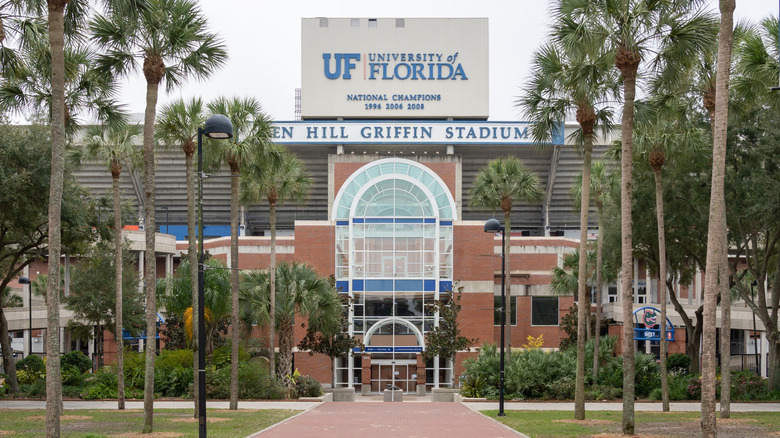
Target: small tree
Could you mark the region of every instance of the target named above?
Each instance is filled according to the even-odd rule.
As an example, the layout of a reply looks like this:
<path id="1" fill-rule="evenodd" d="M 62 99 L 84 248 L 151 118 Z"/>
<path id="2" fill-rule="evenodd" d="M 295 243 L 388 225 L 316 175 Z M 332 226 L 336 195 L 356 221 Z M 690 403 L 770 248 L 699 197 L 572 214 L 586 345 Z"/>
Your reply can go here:
<path id="1" fill-rule="evenodd" d="M 85 337 L 96 339 L 97 367 L 101 368 L 103 364 L 103 327 L 113 332 L 117 338 L 123 334 L 115 329 L 116 315 L 116 291 L 113 244 L 104 241 L 96 244 L 88 256 L 73 268 L 71 288 L 73 292 L 64 300 L 67 309 L 75 313 L 70 325 L 78 332 L 87 334 L 94 328 L 94 335 L 89 334 Z M 123 328 L 131 332 L 139 332 L 144 322 L 142 296 L 138 288 L 139 279 L 134 267 L 134 256 L 128 251 L 123 251 L 123 265 L 122 286 L 123 292 L 122 307 Z"/>
<path id="2" fill-rule="evenodd" d="M 471 339 L 461 335 L 458 319 L 458 315 L 462 308 L 461 302 L 461 295 L 463 290 L 463 286 L 457 286 L 457 294 L 451 291 L 450 299 L 445 298 L 432 302 L 428 307 L 429 311 L 438 313 L 439 317 L 438 323 L 433 330 L 427 333 L 426 338 L 426 347 L 422 354 L 423 358 L 427 361 L 438 357 L 448 359 L 454 362 L 457 351 L 465 350 L 478 341 L 477 339 Z"/>

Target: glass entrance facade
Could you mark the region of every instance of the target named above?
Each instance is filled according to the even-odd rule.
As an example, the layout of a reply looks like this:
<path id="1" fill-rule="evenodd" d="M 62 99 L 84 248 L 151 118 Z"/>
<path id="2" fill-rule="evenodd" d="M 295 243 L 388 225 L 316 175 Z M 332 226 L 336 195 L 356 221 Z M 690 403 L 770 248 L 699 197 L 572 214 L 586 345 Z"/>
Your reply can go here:
<path id="1" fill-rule="evenodd" d="M 395 359 L 409 361 L 424 348 L 423 336 L 437 324 L 437 314 L 428 310 L 428 305 L 452 291 L 452 255 L 453 225 L 457 212 L 452 195 L 442 180 L 427 167 L 414 161 L 396 158 L 373 161 L 354 172 L 341 188 L 334 202 L 333 219 L 336 224 L 336 285 L 341 293 L 349 294 L 353 302 L 350 314 L 350 333 L 362 338 L 368 353 L 379 354 L 391 361 Z M 345 386 L 354 384 L 355 361 L 349 359 L 342 373 L 337 373 L 336 385 Z"/>

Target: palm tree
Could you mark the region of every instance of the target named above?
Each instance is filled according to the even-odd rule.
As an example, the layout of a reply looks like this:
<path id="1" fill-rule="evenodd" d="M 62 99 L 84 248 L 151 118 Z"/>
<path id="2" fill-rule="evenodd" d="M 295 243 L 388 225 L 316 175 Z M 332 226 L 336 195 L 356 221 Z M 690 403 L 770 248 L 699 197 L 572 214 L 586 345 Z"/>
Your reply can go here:
<path id="1" fill-rule="evenodd" d="M 0 307 L 4 308 L 21 307 L 23 306 L 23 298 L 17 294 L 8 287 L 5 287 L 0 295 Z"/>
<path id="2" fill-rule="evenodd" d="M 204 278 L 204 304 L 206 345 L 204 347 L 208 356 L 212 353 L 214 340 L 218 333 L 218 327 L 230 319 L 229 295 L 230 291 L 229 273 L 224 263 L 217 259 L 209 258 L 204 263 L 206 268 Z M 190 301 L 190 293 L 192 289 L 189 261 L 185 259 L 180 264 L 175 274 L 159 281 L 156 287 L 161 302 L 165 307 L 167 313 L 180 316 L 185 323 L 188 338 L 194 342 L 194 322 L 193 307 Z M 197 364 L 197 359 L 192 363 Z"/>
<path id="3" fill-rule="evenodd" d="M 167 147 L 180 146 L 185 156 L 187 196 L 188 257 L 190 272 L 190 284 L 196 285 L 198 280 L 198 257 L 196 227 L 196 201 L 195 186 L 196 176 L 193 170 L 193 157 L 196 150 L 196 144 L 198 129 L 205 121 L 202 100 L 198 98 L 193 98 L 187 102 L 181 99 L 176 100 L 169 104 L 162 107 L 156 130 L 158 137 Z M 198 311 L 192 315 L 192 324 L 194 332 L 192 338 L 193 346 L 193 363 L 197 363 L 198 349 L 197 343 Z M 199 390 L 199 385 L 194 385 L 194 415 L 198 416 Z M 191 290 L 191 304 L 193 308 L 197 308 L 198 302 L 198 289 L 194 286 Z M 193 366 L 194 382 L 198 381 L 198 368 Z"/>
<path id="4" fill-rule="evenodd" d="M 656 216 L 658 240 L 658 299 L 661 309 L 660 338 L 660 356 L 662 403 L 664 411 L 669 411 L 669 399 L 668 376 L 666 364 L 668 347 L 666 336 L 667 300 L 666 294 L 667 268 L 666 234 L 664 223 L 664 201 L 663 166 L 670 158 L 675 160 L 684 148 L 689 157 L 698 150 L 704 135 L 689 118 L 687 103 L 672 99 L 639 104 L 641 110 L 637 112 L 635 138 L 637 149 L 637 155 L 646 160 L 653 172 L 655 185 Z"/>
<path id="5" fill-rule="evenodd" d="M 705 281 L 704 314 L 704 331 L 702 369 L 702 410 L 701 414 L 702 436 L 713 437 L 717 435 L 715 412 L 716 406 L 716 362 L 715 358 L 716 336 L 716 317 L 717 295 L 721 289 L 718 282 L 728 281 L 726 273 L 721 271 L 724 267 L 722 260 L 726 257 L 727 245 L 724 183 L 725 179 L 725 165 L 728 119 L 728 85 L 730 73 L 733 27 L 733 14 L 735 7 L 735 0 L 721 0 L 720 4 L 721 18 L 718 45 L 715 103 L 715 121 L 713 131 L 713 151 L 711 191 Z"/>
<path id="6" fill-rule="evenodd" d="M 624 316 L 623 333 L 624 386 L 623 391 L 623 434 L 633 434 L 635 426 L 634 416 L 635 376 L 633 329 L 628 317 L 633 311 L 633 275 L 631 203 L 633 144 L 634 104 L 639 67 L 642 60 L 649 61 L 656 71 L 666 64 L 675 65 L 682 71 L 695 60 L 700 47 L 707 42 L 705 29 L 712 27 L 713 19 L 703 10 L 704 1 L 679 2 L 672 0 L 559 0 L 556 17 L 560 24 L 556 29 L 556 37 L 563 46 L 577 45 L 582 41 L 604 41 L 615 54 L 615 66 L 622 76 L 624 105 L 622 110 L 621 157 L 621 271 L 622 311 Z M 680 81 L 685 78 L 673 74 L 674 70 L 670 69 L 666 81 Z"/>
<path id="7" fill-rule="evenodd" d="M 736 48 L 736 56 L 735 69 L 737 74 L 733 81 L 734 100 L 738 102 L 751 102 L 750 108 L 759 108 L 769 114 L 776 114 L 780 106 L 780 94 L 775 92 L 769 93 L 765 91 L 770 87 L 777 86 L 780 67 L 778 63 L 779 24 L 777 17 L 767 17 L 756 26 L 751 26 Z M 773 390 L 780 389 L 780 330 L 778 330 L 778 317 L 780 294 L 770 294 L 767 290 L 780 290 L 780 276 L 776 275 L 774 283 L 767 289 L 765 263 L 758 264 L 752 269 L 754 277 L 757 281 L 757 292 L 755 298 L 742 288 L 741 297 L 764 324 L 769 342 L 769 388 Z"/>
<path id="8" fill-rule="evenodd" d="M 277 298 L 275 302 L 276 317 L 275 324 L 279 333 L 279 373 L 288 392 L 292 390 L 292 352 L 294 344 L 294 332 L 296 315 L 306 318 L 310 327 L 323 333 L 331 334 L 341 330 L 342 305 L 337 293 L 327 277 L 320 276 L 309 266 L 296 262 L 292 264 L 284 262 L 279 264 L 275 277 Z M 271 323 L 271 280 L 270 271 L 253 270 L 246 275 L 242 283 L 242 293 L 245 305 L 260 323 Z"/>
<path id="9" fill-rule="evenodd" d="M 287 200 L 293 200 L 302 204 L 307 199 L 312 180 L 299 158 L 282 147 L 272 146 L 266 151 L 267 153 L 248 164 L 245 175 L 242 176 L 242 190 L 241 195 L 242 203 L 246 204 L 260 202 L 264 197 L 267 201 L 269 206 L 269 222 L 271 234 L 271 243 L 269 273 L 270 277 L 269 336 L 270 371 L 271 377 L 275 378 L 275 330 L 279 325 L 276 321 L 276 275 L 276 206 L 281 205 Z M 281 332 L 280 334 L 280 352 L 281 350 Z M 282 379 L 287 378 L 282 373 Z"/>
<path id="10" fill-rule="evenodd" d="M 125 406 L 123 348 L 124 350 L 122 332 L 123 328 L 122 291 L 123 249 L 122 218 L 120 192 L 120 178 L 123 163 L 138 163 L 140 156 L 136 143 L 141 131 L 140 125 L 110 124 L 93 126 L 88 129 L 84 143 L 84 149 L 77 149 L 69 158 L 81 163 L 83 159 L 92 159 L 107 163 L 112 177 L 113 208 L 114 220 L 115 271 L 116 315 L 116 327 L 118 391 L 118 409 L 123 410 Z"/>
<path id="11" fill-rule="evenodd" d="M 97 71 L 109 72 L 118 77 L 127 76 L 137 70 L 142 62 L 142 69 L 147 85 L 143 140 L 144 149 L 145 233 L 145 273 L 147 338 L 154 339 L 156 331 L 156 305 L 155 290 L 156 274 L 155 235 L 155 156 L 154 129 L 159 85 L 165 81 L 167 90 L 171 90 L 190 77 L 206 78 L 226 61 L 227 56 L 223 42 L 207 29 L 207 20 L 192 0 L 150 0 L 142 2 L 109 2 L 105 16 L 99 13 L 90 25 L 93 43 L 105 48 L 107 52 L 99 57 Z M 152 342 L 146 349 L 146 362 L 144 404 L 144 433 L 152 432 L 153 424 L 155 346 Z"/>
<path id="12" fill-rule="evenodd" d="M 615 55 L 604 47 L 603 41 L 581 40 L 579 45 L 564 45 L 548 43 L 535 54 L 532 64 L 532 78 L 519 103 L 534 124 L 533 135 L 538 142 L 548 141 L 562 125 L 567 111 L 576 111 L 576 118 L 580 128 L 574 135 L 583 147 L 583 178 L 589 181 L 594 134 L 599 127 L 605 134 L 611 127 L 612 110 L 611 106 L 619 97 L 619 83 L 612 67 Z M 577 368 L 575 387 L 575 419 L 585 419 L 585 363 L 585 345 L 589 312 L 588 291 L 586 285 L 585 258 L 581 258 L 579 270 L 579 295 L 582 299 L 578 312 Z M 581 198 L 580 205 L 585 205 L 580 210 L 580 252 L 584 253 L 587 249 L 589 202 L 589 185 L 585 185 L 580 192 Z"/>
<path id="13" fill-rule="evenodd" d="M 596 205 L 598 220 L 598 230 L 596 260 L 596 307 L 594 345 L 594 351 L 599 352 L 602 303 L 601 293 L 603 281 L 603 248 L 605 227 L 604 223 L 605 215 L 604 211 L 606 207 L 612 204 L 619 183 L 615 173 L 610 172 L 606 161 L 598 160 L 591 165 L 590 182 L 591 201 Z M 580 194 L 583 178 L 582 172 L 577 177 L 571 193 L 575 203 L 575 208 L 580 208 L 582 198 Z M 599 356 L 594 354 L 593 373 L 594 378 L 598 377 L 599 363 Z"/>
<path id="14" fill-rule="evenodd" d="M 494 210 L 501 209 L 504 214 L 504 229 L 507 236 L 503 250 L 505 256 L 503 261 L 506 276 L 504 282 L 506 290 L 504 308 L 506 321 L 511 321 L 510 306 L 511 301 L 510 292 L 510 261 L 511 211 L 514 202 L 526 202 L 535 203 L 541 201 L 543 193 L 540 187 L 538 177 L 524 166 L 517 157 L 509 156 L 509 157 L 492 160 L 476 174 L 473 186 L 470 192 L 470 204 L 472 208 L 486 210 Z M 506 334 L 506 348 L 511 358 L 511 329 Z"/>
<path id="15" fill-rule="evenodd" d="M 263 113 L 259 101 L 253 98 L 237 98 L 229 99 L 221 97 L 208 104 L 209 112 L 226 115 L 230 120 L 234 128 L 234 137 L 228 141 L 217 141 L 209 142 L 210 150 L 207 156 L 211 162 L 209 168 L 219 168 L 224 161 L 228 164 L 231 174 L 231 253 L 230 261 L 231 275 L 231 315 L 233 323 L 232 329 L 230 398 L 229 409 L 234 410 L 238 409 L 238 393 L 239 315 L 239 256 L 238 239 L 239 217 L 239 191 L 241 170 L 244 165 L 256 156 L 262 156 L 270 143 L 271 135 L 270 121 L 267 115 Z"/>

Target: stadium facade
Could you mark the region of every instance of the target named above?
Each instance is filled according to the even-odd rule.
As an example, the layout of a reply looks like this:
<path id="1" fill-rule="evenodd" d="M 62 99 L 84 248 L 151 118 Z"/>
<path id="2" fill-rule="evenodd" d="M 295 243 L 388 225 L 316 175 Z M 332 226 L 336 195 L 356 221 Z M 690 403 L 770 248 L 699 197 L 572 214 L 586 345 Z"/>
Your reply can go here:
<path id="1" fill-rule="evenodd" d="M 492 159 L 514 155 L 538 176 L 545 198 L 539 205 L 518 202 L 513 205 L 510 238 L 512 317 L 507 323 L 513 346 L 520 347 L 531 336 L 544 338 L 544 347 L 556 348 L 567 336 L 559 325 L 574 303 L 574 297 L 554 295 L 550 286 L 551 270 L 578 247 L 579 219 L 569 194 L 582 163 L 567 137 L 577 126 L 566 124 L 543 145 L 532 142 L 529 123 L 518 121 L 489 121 L 488 107 L 489 67 L 488 20 L 483 18 L 308 18 L 302 20 L 300 120 L 274 123 L 274 139 L 301 158 L 314 181 L 307 205 L 284 204 L 278 208 L 278 260 L 306 262 L 324 276 L 334 275 L 339 292 L 352 298 L 348 331 L 362 340 L 366 349 L 330 363 L 328 357 L 295 352 L 295 368 L 320 380 L 371 394 L 393 383 L 409 393 L 457 383 L 464 359 L 475 352 L 461 351 L 454 362 L 421 359 L 425 336 L 439 321 L 427 305 L 462 288 L 460 323 L 463 335 L 477 340 L 474 347 L 500 339 L 495 308 L 500 306 L 501 236 L 483 232 L 484 221 L 494 216 L 503 221 L 502 213 L 472 209 L 469 197 L 476 173 Z M 158 161 L 156 216 L 161 238 L 177 242 L 159 250 L 158 275 L 169 274 L 187 248 L 186 195 L 183 153 L 161 150 Z M 619 325 L 628 320 L 648 329 L 658 323 L 644 307 L 656 306 L 658 285 L 641 262 L 634 262 L 634 315 L 621 315 L 619 283 L 603 285 L 604 318 L 613 322 L 609 333 L 619 335 Z M 213 256 L 229 262 L 229 179 L 218 174 L 204 183 L 205 249 Z M 269 262 L 268 209 L 256 204 L 241 211 L 239 268 L 266 268 Z M 753 350 L 749 309 L 737 305 L 732 312 L 733 339 L 742 354 Z M 111 176 L 100 166 L 85 166 L 78 178 L 97 194 L 107 191 Z M 702 303 L 702 276 L 697 276 L 692 284 L 674 285 L 689 315 Z M 671 310 L 669 324 L 678 327 L 669 352 L 685 352 L 685 332 L 680 318 Z M 638 348 L 657 352 L 657 341 L 638 341 Z M 125 194 L 133 193 L 132 174 L 121 181 Z M 611 139 L 600 139 L 593 154 L 602 155 Z M 597 235 L 595 210 L 591 210 L 589 238 Z M 27 329 L 25 316 L 15 329 Z M 304 335 L 297 327 L 295 343 Z"/>

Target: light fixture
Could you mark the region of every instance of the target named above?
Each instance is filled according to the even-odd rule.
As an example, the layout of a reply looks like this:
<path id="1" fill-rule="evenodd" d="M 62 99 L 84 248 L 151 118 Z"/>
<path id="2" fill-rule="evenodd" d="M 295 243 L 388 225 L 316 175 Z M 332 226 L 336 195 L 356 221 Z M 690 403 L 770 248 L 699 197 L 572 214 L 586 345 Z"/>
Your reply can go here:
<path id="1" fill-rule="evenodd" d="M 506 316 L 506 309 L 503 307 L 506 305 L 505 282 L 505 256 L 505 243 L 506 233 L 504 228 L 497 219 L 491 218 L 484 223 L 484 232 L 494 234 L 499 232 L 502 234 L 501 273 L 501 300 L 500 315 L 501 313 L 500 346 L 499 379 L 499 410 L 497 416 L 505 416 L 504 407 L 504 383 L 505 365 L 504 361 L 505 351 L 505 338 Z"/>

